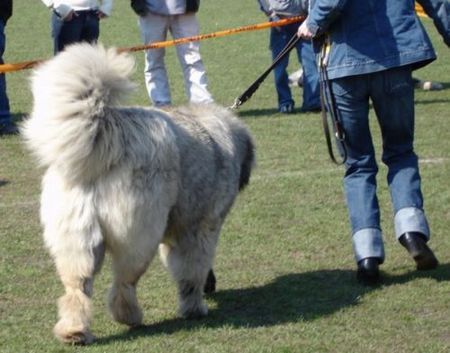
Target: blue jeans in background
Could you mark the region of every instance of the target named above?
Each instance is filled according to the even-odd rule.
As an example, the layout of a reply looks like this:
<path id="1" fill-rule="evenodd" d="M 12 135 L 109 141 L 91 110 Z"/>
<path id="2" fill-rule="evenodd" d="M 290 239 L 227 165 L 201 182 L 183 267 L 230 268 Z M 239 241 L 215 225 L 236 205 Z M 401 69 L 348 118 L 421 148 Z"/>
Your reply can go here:
<path id="1" fill-rule="evenodd" d="M 54 13 L 52 17 L 52 36 L 54 40 L 54 53 L 56 54 L 64 49 L 64 47 L 73 43 L 85 41 L 86 42 L 96 43 L 99 36 L 99 18 L 96 10 L 88 10 L 84 11 L 76 11 L 76 13 L 70 21 L 64 21 Z"/>
<path id="2" fill-rule="evenodd" d="M 414 88 L 410 67 L 406 66 L 369 74 L 335 79 L 331 81 L 332 90 L 342 122 L 348 155 L 344 180 L 344 185 L 353 237 L 353 247 L 357 261 L 369 257 L 375 257 L 384 260 L 384 248 L 380 223 L 380 211 L 377 196 L 377 184 L 376 177 L 378 170 L 369 124 L 369 98 L 372 102 L 382 134 L 382 161 L 388 168 L 387 179 L 393 207 L 395 231 L 397 239 L 406 232 L 420 232 L 428 239 L 430 234 L 423 208 L 423 197 L 421 191 L 421 179 L 419 174 L 418 159 L 413 149 L 414 133 Z"/>
<path id="3" fill-rule="evenodd" d="M 9 101 L 6 90 L 6 82 L 5 75 L 3 72 L 0 76 L 0 125 L 7 125 L 11 123 L 11 117 L 10 110 Z M 2 20 L 0 20 L 0 64 L 4 63 L 3 59 L 3 55 L 5 50 L 5 44 L 6 40 L 4 30 L 5 26 Z"/>
<path id="4" fill-rule="evenodd" d="M 320 91 L 318 70 L 312 45 L 310 41 L 300 40 L 297 44 L 296 48 L 298 59 L 303 69 L 303 98 L 302 111 L 308 111 L 320 109 Z M 278 103 L 279 107 L 287 103 L 294 103 L 289 83 L 287 69 L 289 62 L 289 54 L 274 67 L 275 84 L 278 97 Z M 270 47 L 272 54 L 272 59 L 275 59 L 282 50 L 288 43 L 291 38 L 297 33 L 298 25 L 294 23 L 284 26 L 272 28 L 270 34 Z"/>

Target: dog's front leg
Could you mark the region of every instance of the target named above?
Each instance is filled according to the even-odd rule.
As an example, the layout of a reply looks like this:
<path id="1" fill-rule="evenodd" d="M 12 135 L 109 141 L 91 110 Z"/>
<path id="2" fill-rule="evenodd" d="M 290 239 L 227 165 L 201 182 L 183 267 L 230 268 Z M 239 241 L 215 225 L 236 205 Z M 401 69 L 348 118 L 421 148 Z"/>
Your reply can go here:
<path id="1" fill-rule="evenodd" d="M 142 262 L 134 260 L 133 256 L 127 256 L 126 259 L 113 253 L 114 281 L 109 294 L 109 299 L 108 303 L 109 309 L 115 321 L 133 327 L 138 326 L 142 324 L 143 315 L 136 296 L 136 286 L 141 276 L 147 268 L 150 259 L 143 259 Z"/>
<path id="2" fill-rule="evenodd" d="M 136 296 L 136 286 L 141 276 L 143 275 L 157 250 L 158 244 L 161 237 L 162 230 L 155 231 L 152 236 L 148 236 L 142 228 L 141 236 L 129 234 L 127 239 L 132 243 L 132 247 L 127 244 L 112 249 L 112 260 L 114 275 L 114 280 L 109 295 L 109 309 L 115 321 L 133 327 L 142 325 L 143 315 Z M 142 226 L 148 229 L 151 227 L 142 222 Z"/>

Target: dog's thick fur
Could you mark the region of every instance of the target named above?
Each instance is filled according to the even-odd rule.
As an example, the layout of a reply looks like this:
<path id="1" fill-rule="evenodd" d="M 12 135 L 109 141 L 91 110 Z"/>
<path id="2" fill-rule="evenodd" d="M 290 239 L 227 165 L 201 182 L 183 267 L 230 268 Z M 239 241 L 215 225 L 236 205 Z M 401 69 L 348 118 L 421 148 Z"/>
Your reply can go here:
<path id="1" fill-rule="evenodd" d="M 42 185 L 41 212 L 45 243 L 54 259 L 58 273 L 65 287 L 65 294 L 59 299 L 59 320 L 54 329 L 55 335 L 64 342 L 89 343 L 94 339 L 89 330 L 93 279 L 100 267 L 106 250 L 112 254 L 114 278 L 109 297 L 109 307 L 114 319 L 130 326 L 141 325 L 142 314 L 136 298 L 136 284 L 159 248 L 160 256 L 177 283 L 180 315 L 184 317 L 199 317 L 207 314 L 207 308 L 201 296 L 208 272 L 212 268 L 215 250 L 222 224 L 240 189 L 247 184 L 254 161 L 254 149 L 252 139 L 247 129 L 229 110 L 214 105 L 190 106 L 165 112 L 157 109 L 119 106 L 119 102 L 134 86 L 129 80 L 134 64 L 130 56 L 99 46 L 75 44 L 35 70 L 32 80 L 34 103 L 32 114 L 22 127 L 22 133 L 28 147 L 46 170 Z"/>

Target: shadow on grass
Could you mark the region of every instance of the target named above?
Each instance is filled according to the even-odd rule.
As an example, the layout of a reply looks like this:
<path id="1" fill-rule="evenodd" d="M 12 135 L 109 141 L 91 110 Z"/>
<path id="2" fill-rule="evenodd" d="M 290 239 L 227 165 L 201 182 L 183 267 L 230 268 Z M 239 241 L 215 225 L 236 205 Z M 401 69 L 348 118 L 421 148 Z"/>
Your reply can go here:
<path id="1" fill-rule="evenodd" d="M 446 103 L 450 103 L 450 99 L 416 99 L 415 102 L 416 105 L 426 105 L 433 104 Z"/>
<path id="2" fill-rule="evenodd" d="M 237 110 L 238 116 L 244 118 L 248 117 L 253 118 L 257 118 L 271 116 L 279 113 L 276 108 L 272 108 L 268 109 L 259 109 Z M 444 99 L 416 99 L 414 104 L 428 104 L 449 103 L 450 99 Z M 311 112 L 305 113 L 301 112 L 299 108 L 292 113 L 295 114 L 320 114 L 320 112 Z M 443 90 L 450 90 L 450 82 L 440 82 L 443 86 Z M 369 106 L 373 109 L 372 105 Z"/>
<path id="3" fill-rule="evenodd" d="M 0 179 L 0 187 L 7 185 L 9 182 L 8 180 L 4 180 Z"/>
<path id="4" fill-rule="evenodd" d="M 278 110 L 274 108 L 270 108 L 272 109 L 258 109 L 242 110 L 238 110 L 238 116 L 241 117 L 250 117 L 254 118 L 265 117 L 273 115 L 278 113 Z"/>
<path id="5" fill-rule="evenodd" d="M 385 275 L 384 278 L 383 285 L 387 286 L 395 284 L 401 284 L 409 282 L 416 279 L 425 278 L 433 279 L 438 282 L 450 281 L 450 263 L 446 264 L 440 264 L 435 270 L 427 271 L 411 271 L 401 275 L 389 276 L 391 275 Z"/>
<path id="6" fill-rule="evenodd" d="M 208 317 L 201 320 L 185 320 L 176 318 L 149 325 L 146 325 L 108 337 L 98 338 L 95 344 L 100 345 L 108 344 L 113 341 L 130 340 L 140 337 L 162 334 L 168 334 L 182 330 L 194 330 L 200 328 L 211 328 L 227 326 L 240 327 L 263 327 L 301 321 L 308 321 L 329 315 L 343 308 L 358 304 L 360 297 L 373 290 L 379 290 L 386 286 L 394 284 L 405 283 L 418 278 L 431 278 L 437 281 L 450 281 L 450 264 L 444 264 L 435 270 L 427 272 L 420 272 L 414 271 L 398 276 L 386 276 L 383 285 L 376 287 L 368 287 L 357 284 L 355 280 L 355 272 L 348 270 L 323 270 L 304 273 L 286 275 L 276 278 L 273 282 L 263 286 L 219 291 L 208 297 L 217 303 L 217 308 L 210 311 Z"/>
<path id="7" fill-rule="evenodd" d="M 449 103 L 450 101 L 450 99 L 445 99 L 441 98 L 437 99 L 417 99 L 416 97 L 415 104 L 430 104 Z M 450 82 L 439 82 L 442 84 L 443 88 L 442 90 L 449 90 L 450 88 Z M 436 91 L 437 94 L 440 91 Z M 420 91 L 423 91 L 419 89 L 417 89 Z"/>
<path id="8" fill-rule="evenodd" d="M 274 116 L 278 117 L 291 116 L 299 115 L 303 116 L 310 115 L 320 115 L 320 111 L 302 112 L 300 108 L 296 108 L 292 113 L 288 114 L 284 114 L 280 113 L 277 109 L 273 108 L 269 109 L 254 109 L 239 111 L 238 116 L 241 118 L 250 118 L 257 119 L 263 117 Z"/>
<path id="9" fill-rule="evenodd" d="M 445 90 L 450 89 L 450 82 L 439 82 L 442 84 L 443 88 L 443 90 Z"/>

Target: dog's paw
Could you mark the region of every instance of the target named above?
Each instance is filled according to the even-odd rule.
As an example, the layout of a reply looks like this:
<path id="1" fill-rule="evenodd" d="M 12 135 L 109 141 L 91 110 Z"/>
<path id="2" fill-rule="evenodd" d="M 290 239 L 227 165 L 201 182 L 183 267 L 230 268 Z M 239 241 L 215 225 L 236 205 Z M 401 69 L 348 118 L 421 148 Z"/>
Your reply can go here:
<path id="1" fill-rule="evenodd" d="M 78 345 L 86 345 L 90 344 L 94 342 L 95 338 L 88 330 L 70 330 L 63 328 L 61 324 L 58 323 L 54 329 L 54 333 L 57 339 L 62 342 L 67 344 Z"/>
<path id="2" fill-rule="evenodd" d="M 136 298 L 135 291 L 135 287 L 129 287 L 125 286 L 119 287 L 113 286 L 110 291 L 108 307 L 112 315 L 114 320 L 122 324 L 128 325 L 130 327 L 137 327 L 141 325 L 143 319 L 143 315 Z"/>
<path id="3" fill-rule="evenodd" d="M 202 303 L 200 305 L 193 307 L 184 307 L 180 309 L 180 316 L 185 319 L 199 319 L 205 317 L 208 313 L 208 309 L 206 304 Z"/>
<path id="4" fill-rule="evenodd" d="M 143 316 L 142 312 L 138 305 L 134 305 L 127 302 L 116 302 L 114 306 L 112 304 L 109 308 L 114 320 L 122 324 L 124 324 L 130 327 L 137 327 L 142 324 Z"/>

